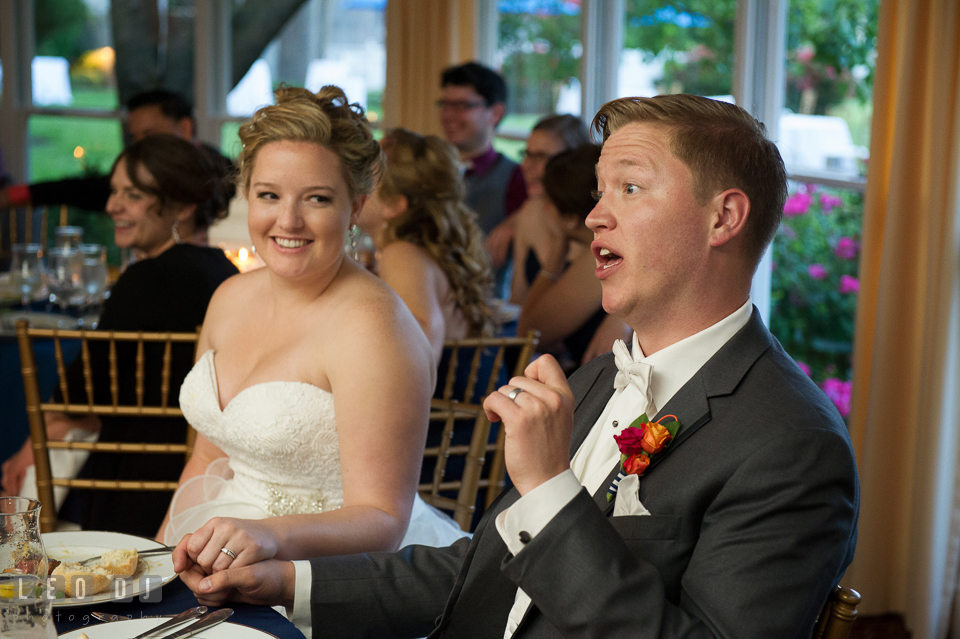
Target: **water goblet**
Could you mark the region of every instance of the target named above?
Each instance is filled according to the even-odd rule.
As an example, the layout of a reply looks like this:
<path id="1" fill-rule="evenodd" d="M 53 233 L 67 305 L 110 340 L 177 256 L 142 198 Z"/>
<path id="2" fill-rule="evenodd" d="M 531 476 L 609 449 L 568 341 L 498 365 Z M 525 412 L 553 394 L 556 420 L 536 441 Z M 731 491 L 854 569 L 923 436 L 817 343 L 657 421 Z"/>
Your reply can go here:
<path id="1" fill-rule="evenodd" d="M 49 260 L 48 279 L 49 301 L 63 309 L 71 305 L 77 305 L 83 302 L 85 297 L 83 274 L 83 256 L 77 248 L 71 247 L 57 247 L 50 249 L 48 254 Z"/>
<path id="2" fill-rule="evenodd" d="M 94 306 L 103 302 L 107 288 L 108 276 L 108 269 L 106 261 L 106 248 L 98 244 L 82 244 L 79 248 L 82 258 L 83 279 L 85 290 L 85 303 L 89 306 Z"/>
<path id="3" fill-rule="evenodd" d="M 11 281 L 15 290 L 20 293 L 22 305 L 28 306 L 43 285 L 44 265 L 44 250 L 41 244 L 14 244 L 11 248 L 12 257 L 11 264 Z"/>
<path id="4" fill-rule="evenodd" d="M 52 605 L 55 595 L 52 585 L 47 581 L 32 575 L 0 574 L 0 636 L 12 639 L 56 639 L 57 635 L 51 613 Z"/>
<path id="5" fill-rule="evenodd" d="M 1 497 L 0 502 L 0 574 L 31 575 L 43 580 L 46 576 L 48 563 L 40 531 L 39 522 L 41 503 L 33 499 L 22 497 Z"/>

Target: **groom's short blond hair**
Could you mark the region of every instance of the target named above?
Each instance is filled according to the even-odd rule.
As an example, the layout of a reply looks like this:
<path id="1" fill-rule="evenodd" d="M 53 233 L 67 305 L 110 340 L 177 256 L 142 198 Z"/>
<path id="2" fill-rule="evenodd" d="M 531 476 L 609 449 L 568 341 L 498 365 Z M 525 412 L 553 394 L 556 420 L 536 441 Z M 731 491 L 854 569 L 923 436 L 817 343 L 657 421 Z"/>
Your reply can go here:
<path id="1" fill-rule="evenodd" d="M 787 194 L 786 173 L 782 159 L 775 144 L 767 138 L 764 125 L 735 105 L 694 95 L 678 94 L 657 96 L 652 98 L 632 97 L 616 99 L 603 105 L 593 120 L 593 126 L 605 141 L 615 131 L 630 124 L 647 123 L 662 125 L 670 134 L 672 151 L 690 170 L 693 176 L 695 196 L 702 203 L 715 194 L 730 188 L 739 188 L 748 196 L 751 206 L 745 233 L 747 258 L 756 266 L 779 227 Z"/>

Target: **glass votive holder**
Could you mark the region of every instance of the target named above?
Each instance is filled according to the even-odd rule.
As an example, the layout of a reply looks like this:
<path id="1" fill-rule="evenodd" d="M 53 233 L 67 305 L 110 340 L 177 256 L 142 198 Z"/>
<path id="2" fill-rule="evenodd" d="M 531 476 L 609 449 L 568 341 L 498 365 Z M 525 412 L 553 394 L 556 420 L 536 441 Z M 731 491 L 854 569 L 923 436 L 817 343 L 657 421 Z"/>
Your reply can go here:
<path id="1" fill-rule="evenodd" d="M 54 247 L 79 247 L 82 242 L 84 231 L 83 227 L 75 226 L 60 226 L 55 229 L 55 238 Z"/>

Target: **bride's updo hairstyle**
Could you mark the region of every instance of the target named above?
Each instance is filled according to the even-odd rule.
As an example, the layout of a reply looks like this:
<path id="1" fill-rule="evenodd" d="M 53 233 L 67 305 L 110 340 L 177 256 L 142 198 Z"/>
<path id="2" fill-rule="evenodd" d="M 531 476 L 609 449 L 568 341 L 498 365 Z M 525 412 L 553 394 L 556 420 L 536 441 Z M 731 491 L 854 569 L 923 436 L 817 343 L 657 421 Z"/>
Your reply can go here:
<path id="1" fill-rule="evenodd" d="M 370 194 L 373 188 L 374 176 L 382 164 L 380 148 L 366 122 L 363 109 L 357 104 L 349 104 L 344 92 L 336 86 L 325 86 L 316 94 L 304 88 L 280 86 L 274 93 L 276 104 L 259 109 L 250 120 L 240 127 L 239 134 L 243 147 L 238 158 L 239 186 L 245 194 L 249 188 L 254 163 L 258 152 L 266 144 L 282 141 L 310 142 L 320 145 L 337 155 L 340 159 L 344 177 L 351 198 Z"/>
<path id="2" fill-rule="evenodd" d="M 423 136 L 405 129 L 399 128 L 388 131 L 381 142 L 387 161 L 380 178 L 378 193 L 382 201 L 391 201 L 402 195 L 408 201 L 406 210 L 386 223 L 382 237 L 384 246 L 396 241 L 406 241 L 423 248 L 446 274 L 457 306 L 464 315 L 474 332 L 487 335 L 493 330 L 493 311 L 486 301 L 491 297 L 493 284 L 489 259 L 483 245 L 483 237 L 473 212 L 464 204 L 465 188 L 460 171 L 459 157 L 453 146 L 436 136 Z"/>

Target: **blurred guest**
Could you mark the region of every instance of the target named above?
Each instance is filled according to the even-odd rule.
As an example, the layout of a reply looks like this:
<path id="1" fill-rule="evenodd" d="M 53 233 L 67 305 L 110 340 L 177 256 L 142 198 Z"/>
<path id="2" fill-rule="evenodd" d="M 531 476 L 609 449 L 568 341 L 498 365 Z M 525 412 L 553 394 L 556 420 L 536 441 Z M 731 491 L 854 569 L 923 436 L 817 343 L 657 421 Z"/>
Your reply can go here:
<path id="1" fill-rule="evenodd" d="M 423 136 L 404 129 L 396 129 L 387 133 L 381 142 L 387 161 L 376 191 L 367 201 L 360 215 L 359 226 L 372 238 L 379 252 L 378 273 L 402 298 L 426 334 L 436 361 L 440 359 L 444 340 L 492 332 L 492 312 L 488 303 L 492 282 L 488 257 L 483 250 L 482 235 L 471 212 L 463 202 L 464 190 L 455 149 L 436 136 Z"/>
<path id="2" fill-rule="evenodd" d="M 527 187 L 528 198 L 516 215 L 516 228 L 513 240 L 513 270 L 510 301 L 516 304 L 522 304 L 530 284 L 549 250 L 550 240 L 546 227 L 542 224 L 544 195 L 542 180 L 544 169 L 549 159 L 562 151 L 575 148 L 590 143 L 589 132 L 581 120 L 574 115 L 565 114 L 547 116 L 538 121 L 529 135 L 521 166 Z"/>
<path id="3" fill-rule="evenodd" d="M 547 239 L 543 262 L 526 296 L 518 323 L 518 335 L 532 329 L 541 332 L 541 351 L 554 353 L 568 375 L 582 364 L 595 333 L 607 316 L 602 307 L 602 288 L 595 275 L 596 261 L 590 249 L 593 233 L 585 224 L 586 217 L 594 207 L 597 184 L 595 168 L 600 156 L 600 146 L 590 144 L 559 153 L 547 163 L 542 180 L 545 193 L 541 222 Z M 624 334 L 622 323 L 605 350 L 612 348 L 613 340 Z"/>
<path id="4" fill-rule="evenodd" d="M 105 303 L 98 329 L 115 331 L 193 332 L 202 322 L 214 289 L 237 271 L 221 250 L 195 245 L 195 238 L 226 213 L 226 205 L 235 189 L 230 176 L 192 144 L 172 135 L 153 135 L 131 145 L 116 159 L 110 174 L 111 193 L 106 208 L 115 225 L 116 246 L 139 250 L 144 257 L 124 271 Z M 61 510 L 61 518 L 70 518 L 86 529 L 109 530 L 153 536 L 170 500 L 170 493 L 147 491 L 112 492 L 72 490 Z M 185 442 L 187 422 L 165 418 L 96 416 L 79 419 L 60 413 L 44 414 L 49 439 L 60 440 L 73 430 L 99 431 L 99 441 Z M 183 455 L 131 455 L 98 453 L 91 455 L 79 475 L 86 478 L 175 481 L 184 467 Z M 21 451 L 3 465 L 3 488 L 12 495 L 20 492 L 26 469 L 34 462 L 28 440 Z M 97 401 L 109 402 L 109 364 L 105 344 L 95 343 L 90 346 Z M 193 363 L 193 345 L 174 346 L 168 405 L 177 406 L 177 390 Z M 160 405 L 160 368 L 161 346 L 144 349 L 147 357 L 144 404 Z M 119 380 L 133 379 L 136 368 L 136 350 L 117 349 Z M 68 371 L 69 386 L 75 398 L 82 396 L 84 385 L 82 365 L 78 359 Z M 121 384 L 120 402 L 135 406 L 137 402 L 132 384 Z"/>
<path id="5" fill-rule="evenodd" d="M 494 149 L 492 143 L 495 130 L 504 116 L 506 109 L 507 88 L 504 79 L 491 69 L 474 61 L 445 69 L 441 79 L 441 98 L 438 102 L 441 123 L 446 139 L 458 149 L 461 161 L 465 165 L 466 203 L 476 213 L 479 226 L 486 235 L 485 244 L 496 273 L 495 291 L 499 294 L 505 284 L 507 260 L 514 229 L 512 215 L 526 199 L 526 188 L 520 167 Z"/>
<path id="6" fill-rule="evenodd" d="M 198 149 L 209 156 L 209 161 L 222 164 L 224 170 L 232 169 L 232 162 L 220 154 L 217 149 L 195 139 L 196 129 L 192 106 L 180 94 L 160 89 L 140 93 L 130 98 L 126 105 L 127 113 L 126 124 L 130 139 L 136 142 L 151 134 L 170 134 L 192 142 Z M 65 204 L 89 211 L 104 211 L 111 190 L 110 177 L 102 174 L 28 184 L 13 185 L 0 190 L 0 207 L 33 205 L 44 206 Z"/>

